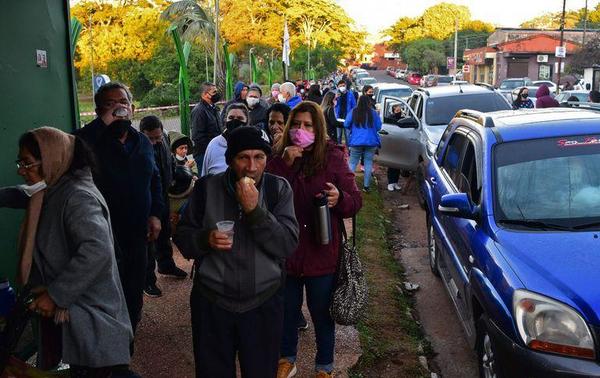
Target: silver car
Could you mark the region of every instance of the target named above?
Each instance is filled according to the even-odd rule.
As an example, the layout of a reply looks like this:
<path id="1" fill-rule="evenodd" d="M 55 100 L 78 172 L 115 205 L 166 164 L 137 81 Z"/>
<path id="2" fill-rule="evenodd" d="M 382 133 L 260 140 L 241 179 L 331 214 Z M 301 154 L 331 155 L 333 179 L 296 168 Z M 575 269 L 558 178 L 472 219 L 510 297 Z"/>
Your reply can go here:
<path id="1" fill-rule="evenodd" d="M 416 89 L 407 102 L 397 97 L 385 97 L 380 112 L 383 122 L 382 129 L 379 131 L 381 142 L 378 158 L 379 163 L 386 166 L 402 170 L 415 172 L 420 180 L 422 165 L 427 163 L 437 147 L 439 141 L 448 124 L 458 111 L 462 109 L 470 109 L 485 112 L 501 110 L 510 110 L 511 106 L 505 97 L 490 88 L 468 84 Z M 401 114 L 397 114 L 400 108 Z"/>

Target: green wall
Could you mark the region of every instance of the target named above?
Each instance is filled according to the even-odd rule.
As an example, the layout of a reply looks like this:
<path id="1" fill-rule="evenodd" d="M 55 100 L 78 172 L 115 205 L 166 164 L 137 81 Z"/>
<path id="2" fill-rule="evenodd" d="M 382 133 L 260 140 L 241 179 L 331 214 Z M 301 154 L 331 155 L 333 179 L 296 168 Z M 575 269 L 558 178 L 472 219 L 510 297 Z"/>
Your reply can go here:
<path id="1" fill-rule="evenodd" d="M 17 145 L 19 136 L 27 130 L 45 125 L 71 131 L 75 125 L 73 74 L 70 55 L 68 14 L 69 8 L 68 0 L 38 0 L 16 1 L 0 1 L 0 181 L 0 186 L 14 185 L 24 183 L 16 173 L 15 162 L 18 150 Z M 0 209 L 0 276 L 7 276 L 14 282 L 17 261 L 16 238 L 23 212 L 14 210 Z M 46 50 L 48 67 L 42 68 L 36 66 L 36 50 Z"/>

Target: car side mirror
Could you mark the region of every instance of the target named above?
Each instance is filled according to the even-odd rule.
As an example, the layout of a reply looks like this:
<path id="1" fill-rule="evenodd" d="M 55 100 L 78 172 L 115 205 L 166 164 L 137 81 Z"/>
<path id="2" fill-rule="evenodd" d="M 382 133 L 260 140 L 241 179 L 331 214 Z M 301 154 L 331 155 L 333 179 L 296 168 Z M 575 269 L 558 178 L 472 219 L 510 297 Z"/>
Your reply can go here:
<path id="1" fill-rule="evenodd" d="M 447 194 L 442 196 L 438 209 L 442 214 L 454 217 L 476 220 L 476 222 L 479 218 L 479 208 L 474 204 L 466 193 L 459 193 L 455 194 Z"/>
<path id="2" fill-rule="evenodd" d="M 398 120 L 396 123 L 400 128 L 417 128 L 418 124 L 417 120 L 412 117 L 406 117 Z"/>

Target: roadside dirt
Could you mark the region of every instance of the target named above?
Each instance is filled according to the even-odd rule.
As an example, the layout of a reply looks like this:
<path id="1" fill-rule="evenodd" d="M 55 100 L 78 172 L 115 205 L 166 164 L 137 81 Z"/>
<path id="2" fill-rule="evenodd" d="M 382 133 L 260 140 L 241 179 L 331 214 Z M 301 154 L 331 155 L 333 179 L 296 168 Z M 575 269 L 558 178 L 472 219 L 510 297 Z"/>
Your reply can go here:
<path id="1" fill-rule="evenodd" d="M 136 336 L 135 351 L 132 363 L 132 369 L 145 378 L 189 378 L 194 377 L 194 361 L 193 357 L 189 300 L 192 282 L 189 278 L 178 280 L 165 277 L 158 275 L 158 284 L 163 292 L 163 296 L 159 298 L 144 297 L 143 318 L 139 325 Z M 348 377 L 347 370 L 355 364 L 361 353 L 358 333 L 355 328 L 336 326 L 336 349 L 335 353 L 336 377 Z M 309 323 L 309 329 L 300 333 L 299 344 L 298 369 L 298 378 L 314 377 L 315 338 L 313 326 L 306 305 L 303 310 Z M 187 272 L 191 271 L 191 263 L 182 257 L 176 250 L 175 257 L 176 264 Z"/>
<path id="2" fill-rule="evenodd" d="M 386 190 L 387 182 L 384 169 L 379 177 L 386 209 L 392 209 L 393 217 L 393 228 L 396 232 L 392 236 L 395 257 L 399 260 L 404 268 L 407 280 L 420 286 L 419 290 L 415 294 L 417 316 L 436 356 L 430 364 L 431 369 L 446 378 L 458 378 L 477 377 L 476 355 L 468 344 L 452 303 L 440 279 L 434 276 L 430 271 L 427 253 L 427 238 L 425 222 L 425 213 L 419 206 L 416 194 L 416 184 L 412 181 L 404 191 L 408 181 L 401 178 L 402 191 L 390 192 Z M 409 204 L 409 209 L 401 209 L 400 205 Z"/>

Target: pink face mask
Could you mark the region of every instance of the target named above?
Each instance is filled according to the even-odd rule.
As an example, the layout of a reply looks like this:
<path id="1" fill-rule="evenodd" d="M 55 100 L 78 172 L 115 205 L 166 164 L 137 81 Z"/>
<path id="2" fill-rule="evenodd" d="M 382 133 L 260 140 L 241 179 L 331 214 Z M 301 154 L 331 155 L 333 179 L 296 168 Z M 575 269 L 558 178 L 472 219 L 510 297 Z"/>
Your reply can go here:
<path id="1" fill-rule="evenodd" d="M 315 134 L 302 129 L 290 129 L 289 132 L 289 136 L 293 144 L 299 147 L 304 148 L 311 146 L 314 142 Z"/>

